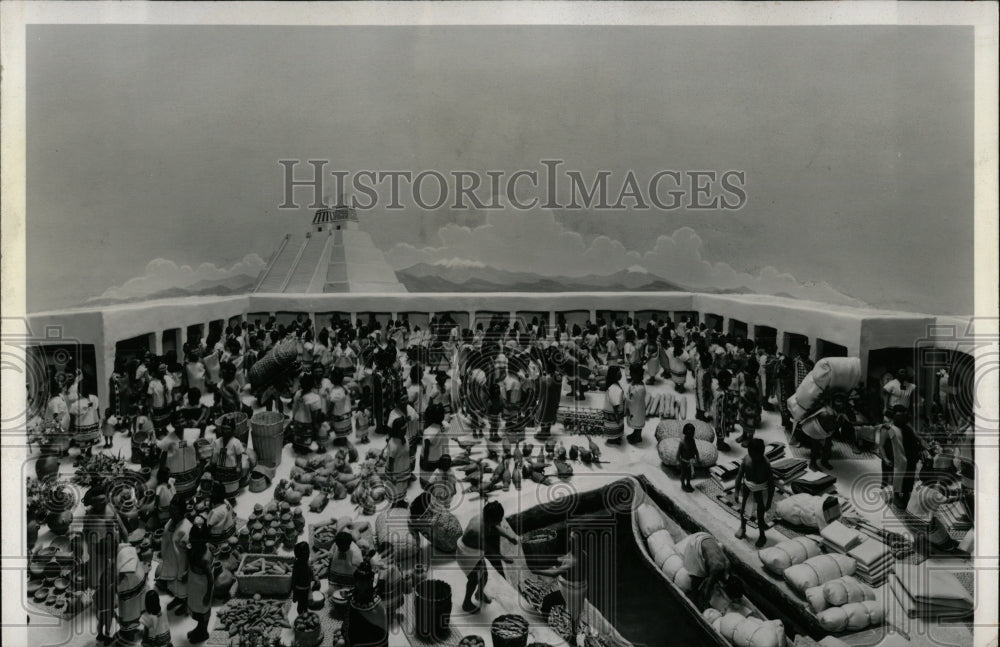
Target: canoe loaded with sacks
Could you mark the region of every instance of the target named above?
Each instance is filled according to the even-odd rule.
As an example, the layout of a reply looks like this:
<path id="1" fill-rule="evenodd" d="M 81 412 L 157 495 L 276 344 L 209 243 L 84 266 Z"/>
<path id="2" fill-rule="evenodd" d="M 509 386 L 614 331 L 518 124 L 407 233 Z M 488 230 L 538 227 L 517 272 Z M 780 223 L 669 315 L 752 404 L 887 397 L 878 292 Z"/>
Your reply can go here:
<path id="1" fill-rule="evenodd" d="M 726 610 L 710 608 L 701 613 L 689 595 L 692 588 L 691 577 L 683 566 L 683 558 L 676 547 L 688 534 L 647 497 L 635 496 L 631 518 L 633 533 L 639 551 L 648 567 L 664 581 L 681 609 L 705 630 L 707 644 L 723 647 L 786 647 L 785 631 L 781 620 L 768 620 L 754 604 L 744 597 L 739 605 L 730 604 Z M 641 486 L 635 483 L 636 492 L 641 494 Z"/>

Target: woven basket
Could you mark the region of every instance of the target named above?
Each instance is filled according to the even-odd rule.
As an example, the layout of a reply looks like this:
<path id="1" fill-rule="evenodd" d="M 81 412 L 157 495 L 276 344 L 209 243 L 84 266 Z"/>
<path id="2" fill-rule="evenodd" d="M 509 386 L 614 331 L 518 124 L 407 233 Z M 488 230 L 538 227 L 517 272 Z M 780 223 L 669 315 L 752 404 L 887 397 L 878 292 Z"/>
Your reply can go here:
<path id="1" fill-rule="evenodd" d="M 681 442 L 679 438 L 665 438 L 658 443 L 657 450 L 662 463 L 667 466 L 676 467 L 680 465 L 678 458 L 679 447 Z M 710 467 L 716 464 L 718 456 L 718 450 L 715 444 L 695 439 L 699 459 L 697 467 Z"/>
<path id="2" fill-rule="evenodd" d="M 264 596 L 289 596 L 292 589 L 292 579 L 291 570 L 285 575 L 277 575 L 259 574 L 249 575 L 243 574 L 244 565 L 249 561 L 265 558 L 269 561 L 278 561 L 285 562 L 290 566 L 295 562 L 293 557 L 259 554 L 245 554 L 241 560 L 236 575 L 238 582 L 238 593 L 243 596 L 251 596 L 258 593 Z"/>
<path id="3" fill-rule="evenodd" d="M 249 491 L 255 493 L 264 492 L 269 486 L 268 478 L 262 474 L 255 472 L 250 475 L 248 487 Z"/>
<path id="4" fill-rule="evenodd" d="M 249 438 L 250 422 L 248 417 L 245 413 L 239 412 L 231 412 L 222 415 L 216 418 L 215 423 L 217 430 L 220 430 L 227 421 L 234 423 L 234 435 L 244 446 L 248 446 Z"/>
<path id="5" fill-rule="evenodd" d="M 716 439 L 715 431 L 710 424 L 699 420 L 663 420 L 657 426 L 655 432 L 655 438 L 658 443 L 665 438 L 682 438 L 683 434 L 683 428 L 688 424 L 692 424 L 695 429 L 695 439 L 707 442 L 714 443 Z"/>

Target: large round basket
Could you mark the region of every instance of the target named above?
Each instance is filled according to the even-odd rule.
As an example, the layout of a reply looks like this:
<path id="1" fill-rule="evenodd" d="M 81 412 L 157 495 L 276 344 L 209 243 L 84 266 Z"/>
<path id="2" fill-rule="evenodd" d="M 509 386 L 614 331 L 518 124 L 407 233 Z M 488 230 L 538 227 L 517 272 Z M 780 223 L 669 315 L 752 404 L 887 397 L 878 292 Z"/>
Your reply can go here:
<path id="1" fill-rule="evenodd" d="M 249 433 L 250 425 L 248 416 L 242 412 L 231 412 L 222 415 L 216 418 L 215 423 L 217 430 L 221 430 L 224 424 L 228 422 L 234 425 L 234 435 L 245 447 L 249 441 Z"/>
<path id="2" fill-rule="evenodd" d="M 716 438 L 714 429 L 710 424 L 696 419 L 690 420 L 664 420 L 658 423 L 655 432 L 655 438 L 658 443 L 665 438 L 683 438 L 683 429 L 687 424 L 691 424 L 695 430 L 695 439 L 708 442 L 715 442 Z"/>
<path id="3" fill-rule="evenodd" d="M 665 438 L 658 443 L 657 448 L 658 453 L 663 464 L 671 467 L 677 467 L 680 463 L 678 457 L 679 450 L 681 442 L 679 438 Z M 697 448 L 698 456 L 697 466 L 705 468 L 715 465 L 718 457 L 718 450 L 715 444 L 708 442 L 696 439 L 695 442 Z"/>
<path id="4" fill-rule="evenodd" d="M 447 637 L 450 632 L 450 617 L 452 602 L 452 590 L 448 584 L 439 580 L 430 579 L 419 583 L 415 588 L 414 594 L 415 634 L 419 639 L 438 641 Z"/>
<path id="5" fill-rule="evenodd" d="M 553 567 L 566 552 L 566 547 L 560 540 L 559 533 L 553 528 L 542 528 L 522 534 L 520 542 L 528 568 L 533 571 L 545 570 Z"/>
<path id="6" fill-rule="evenodd" d="M 250 421 L 252 444 L 257 455 L 258 463 L 270 467 L 277 467 L 281 462 L 284 439 L 284 430 L 285 418 L 283 414 L 271 411 L 262 411 L 255 414 Z"/>
<path id="7" fill-rule="evenodd" d="M 497 617 L 491 624 L 491 635 L 494 647 L 526 647 L 528 638 L 528 622 L 523 616 L 515 614 L 505 614 Z"/>

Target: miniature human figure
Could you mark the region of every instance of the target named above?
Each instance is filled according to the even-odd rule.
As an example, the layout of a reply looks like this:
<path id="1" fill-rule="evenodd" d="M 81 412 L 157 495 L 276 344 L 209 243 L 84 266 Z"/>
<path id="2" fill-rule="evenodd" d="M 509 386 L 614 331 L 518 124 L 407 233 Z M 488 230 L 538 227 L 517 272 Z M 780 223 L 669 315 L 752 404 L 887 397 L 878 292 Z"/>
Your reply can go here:
<path id="1" fill-rule="evenodd" d="M 775 482 L 770 463 L 765 455 L 765 442 L 761 439 L 753 437 L 748 444 L 748 454 L 744 458 L 737 475 L 735 489 L 739 507 L 740 527 L 735 536 L 741 539 L 746 536 L 746 521 L 744 514 L 747 500 L 752 494 L 756 510 L 759 537 L 756 543 L 756 547 L 763 547 L 766 542 L 766 529 L 765 512 L 770 509 L 774 494 Z"/>
<path id="2" fill-rule="evenodd" d="M 517 543 L 517 537 L 504 522 L 504 510 L 500 502 L 492 501 L 484 506 L 482 514 L 475 515 L 468 523 L 464 533 L 458 543 L 458 563 L 468 578 L 462 607 L 464 611 L 470 613 L 480 610 L 473 602 L 473 595 L 484 604 L 489 604 L 492 600 L 484 593 L 487 580 L 487 559 L 503 577 L 502 561 L 510 561 L 500 554 L 500 536 L 504 537 L 513 543 Z"/>
<path id="3" fill-rule="evenodd" d="M 619 383 L 621 379 L 621 369 L 617 366 L 609 366 L 605 384 L 605 399 L 603 411 L 604 429 L 607 445 L 620 445 L 624 431 L 623 405 L 624 391 Z"/>
<path id="4" fill-rule="evenodd" d="M 734 432 L 739 413 L 738 394 L 731 389 L 732 375 L 728 370 L 724 369 L 717 374 L 718 389 L 714 397 L 714 405 L 713 422 L 715 427 L 718 449 L 725 451 L 731 448 L 725 440 L 730 434 Z"/>
<path id="5" fill-rule="evenodd" d="M 678 458 L 680 465 L 682 489 L 687 492 L 693 492 L 694 488 L 691 484 L 695 466 L 699 460 L 699 455 L 695 439 L 695 426 L 689 423 L 684 426 L 682 431 L 683 437 L 678 450 Z"/>
<path id="6" fill-rule="evenodd" d="M 626 396 L 627 425 L 631 429 L 631 433 L 626 437 L 627 442 L 634 444 L 641 442 L 643 428 L 646 421 L 646 389 L 643 383 L 644 367 L 639 364 L 633 364 L 630 368 L 629 384 Z"/>
<path id="7" fill-rule="evenodd" d="M 294 553 L 295 559 L 292 574 L 293 600 L 297 605 L 297 613 L 301 615 L 308 611 L 308 606 L 310 594 L 313 590 L 318 590 L 320 586 L 309 561 L 310 553 L 309 543 L 301 541 L 294 546 Z"/>
<path id="8" fill-rule="evenodd" d="M 144 611 L 140 617 L 140 621 L 143 631 L 142 647 L 170 647 L 172 643 L 169 623 L 166 617 L 162 612 L 159 596 L 156 591 L 147 591 L 144 600 Z"/>

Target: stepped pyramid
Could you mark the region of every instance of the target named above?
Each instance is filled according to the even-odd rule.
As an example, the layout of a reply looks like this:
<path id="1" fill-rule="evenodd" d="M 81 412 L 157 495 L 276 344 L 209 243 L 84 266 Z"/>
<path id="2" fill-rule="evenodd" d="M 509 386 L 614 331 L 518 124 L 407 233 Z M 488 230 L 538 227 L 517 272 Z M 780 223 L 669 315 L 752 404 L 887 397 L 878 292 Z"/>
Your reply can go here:
<path id="1" fill-rule="evenodd" d="M 310 230 L 305 235 L 304 240 L 293 240 L 292 234 L 286 234 L 279 242 L 267 265 L 258 278 L 253 291 L 257 293 L 340 293 L 349 292 L 372 293 L 403 293 L 407 291 L 397 278 L 381 250 L 376 247 L 369 234 L 360 229 L 356 208 L 345 206 L 341 198 L 337 207 L 320 209 L 315 213 Z"/>

